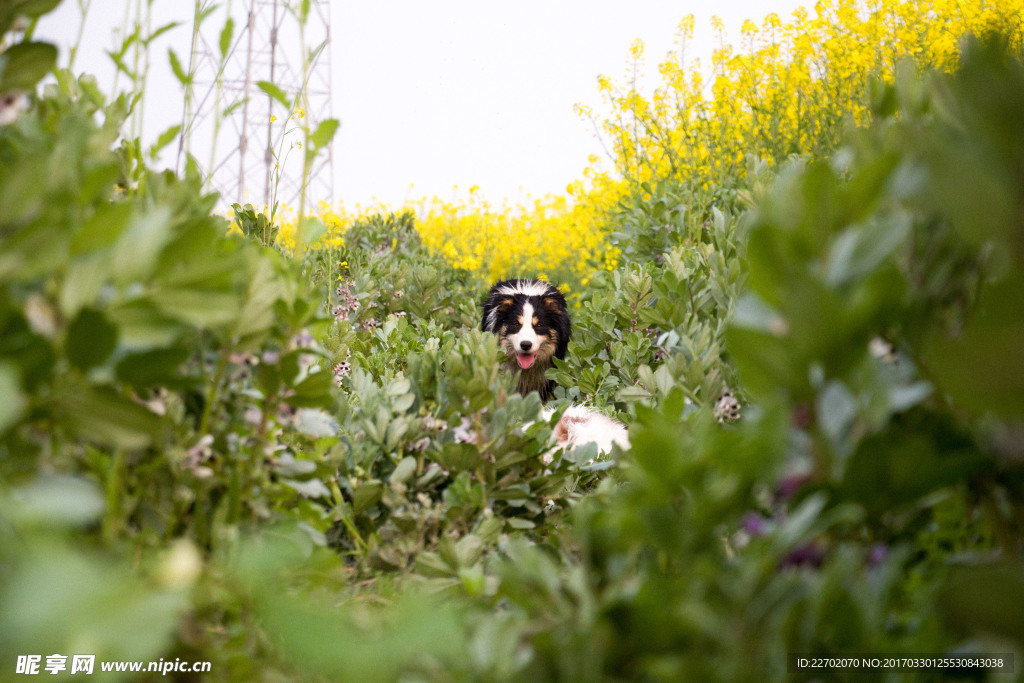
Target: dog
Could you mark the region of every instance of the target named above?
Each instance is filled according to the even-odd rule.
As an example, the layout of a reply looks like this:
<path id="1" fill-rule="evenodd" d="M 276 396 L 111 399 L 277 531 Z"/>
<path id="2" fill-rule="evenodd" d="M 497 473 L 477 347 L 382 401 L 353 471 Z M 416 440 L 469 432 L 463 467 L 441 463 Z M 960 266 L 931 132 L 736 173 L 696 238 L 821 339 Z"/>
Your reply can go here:
<path id="1" fill-rule="evenodd" d="M 483 303 L 482 330 L 496 334 L 506 355 L 505 368 L 518 374 L 517 392 L 524 396 L 536 390 L 544 402 L 552 398 L 555 383 L 546 377 L 546 371 L 553 366 L 552 359 L 565 359 L 571 333 L 571 323 L 565 298 L 557 288 L 543 280 L 518 278 L 500 281 L 493 285 Z M 566 409 L 552 431 L 557 447 L 570 450 L 588 443 L 597 444 L 599 454 L 609 454 L 614 444 L 626 451 L 631 447 L 625 425 L 585 406 L 573 405 Z M 552 417 L 553 411 L 544 409 L 540 418 L 546 421 Z"/>
<path id="2" fill-rule="evenodd" d="M 623 450 L 629 450 L 631 446 L 627 429 L 624 424 L 588 407 L 580 405 L 569 405 L 553 429 L 553 435 L 558 446 L 570 450 L 589 443 L 596 444 L 599 455 L 606 455 L 611 453 L 615 444 Z M 550 420 L 554 412 L 545 409 L 540 416 L 545 420 Z"/>
<path id="3" fill-rule="evenodd" d="M 497 335 L 499 342 L 507 357 L 504 366 L 512 372 L 519 371 L 517 391 L 524 396 L 536 390 L 544 402 L 553 397 L 554 382 L 546 378 L 546 371 L 553 366 L 553 358 L 565 359 L 571 332 L 571 325 L 565 298 L 557 288 L 545 281 L 534 279 L 511 279 L 500 281 L 493 285 L 483 303 L 482 329 Z"/>

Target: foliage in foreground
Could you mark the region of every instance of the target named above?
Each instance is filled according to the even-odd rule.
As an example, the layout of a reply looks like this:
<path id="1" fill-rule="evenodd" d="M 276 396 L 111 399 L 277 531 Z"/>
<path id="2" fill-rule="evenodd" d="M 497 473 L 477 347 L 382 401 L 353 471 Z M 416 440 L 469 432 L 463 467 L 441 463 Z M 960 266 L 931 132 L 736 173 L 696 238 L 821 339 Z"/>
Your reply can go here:
<path id="1" fill-rule="evenodd" d="M 560 386 L 553 407 L 583 399 L 631 422 L 632 451 L 605 458 L 554 449 L 536 397 L 519 398 L 496 368 L 497 344 L 477 331 L 477 302 L 487 284 L 431 255 L 409 215 L 367 218 L 349 228 L 342 243 L 292 259 L 280 255 L 255 213 L 250 237 L 228 236 L 194 170 L 182 178 L 147 171 L 131 144 L 117 146 L 127 101 L 106 102 L 89 81 L 66 73 L 0 134 L 0 396 L 0 667 L 20 654 L 88 651 L 103 659 L 212 659 L 215 680 L 482 680 L 777 679 L 785 676 L 785 652 L 807 653 L 1021 651 L 1022 421 L 1021 310 L 1024 64 L 994 44 L 978 44 L 953 76 L 918 78 L 912 65 L 870 102 L 874 121 L 829 158 L 789 163 L 774 180 L 754 161 L 749 213 L 724 205 L 664 243 L 655 231 L 623 231 L 621 248 L 659 256 L 594 279 L 574 313 L 577 332 L 569 357 L 552 372 Z M 750 401 L 739 418 L 719 400 L 726 386 Z"/>

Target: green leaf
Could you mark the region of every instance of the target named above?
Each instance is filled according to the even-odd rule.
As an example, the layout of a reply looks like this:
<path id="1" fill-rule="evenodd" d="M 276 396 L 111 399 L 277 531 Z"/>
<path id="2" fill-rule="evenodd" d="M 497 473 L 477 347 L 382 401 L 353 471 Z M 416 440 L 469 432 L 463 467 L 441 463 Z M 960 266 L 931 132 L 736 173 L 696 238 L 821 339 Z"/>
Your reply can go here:
<path id="1" fill-rule="evenodd" d="M 879 515 L 911 504 L 934 491 L 957 485 L 991 468 L 993 463 L 978 451 L 970 439 L 946 416 L 912 411 L 880 433 L 863 440 L 847 463 L 846 472 L 839 490 L 841 496 L 864 505 L 870 511 Z"/>
<path id="2" fill-rule="evenodd" d="M 310 141 L 313 147 L 317 150 L 321 149 L 329 145 L 333 139 L 339 127 L 340 123 L 337 119 L 327 119 L 319 123 L 317 127 L 310 137 Z"/>
<path id="3" fill-rule="evenodd" d="M 310 408 L 304 408 L 297 411 L 294 420 L 296 430 L 302 434 L 314 439 L 336 436 L 340 428 L 336 420 L 330 415 L 324 411 Z"/>
<path id="4" fill-rule="evenodd" d="M 57 48 L 49 43 L 29 42 L 22 42 L 6 49 L 0 56 L 0 92 L 5 93 L 15 91 L 32 91 L 38 82 L 55 67 L 57 56 Z"/>
<path id="5" fill-rule="evenodd" d="M 407 456 L 396 466 L 389 479 L 390 483 L 405 483 L 412 477 L 416 470 L 417 466 L 417 461 L 415 457 Z"/>
<path id="6" fill-rule="evenodd" d="M 101 312 L 85 307 L 69 325 L 66 344 L 66 354 L 72 365 L 84 371 L 99 365 L 106 361 L 114 351 L 117 344 L 118 330 Z"/>
<path id="7" fill-rule="evenodd" d="M 138 387 L 164 386 L 170 388 L 175 388 L 189 384 L 180 367 L 188 360 L 190 354 L 187 348 L 183 346 L 166 349 L 156 349 L 127 355 L 118 362 L 115 370 L 117 378 L 130 385 Z"/>
<path id="8" fill-rule="evenodd" d="M 126 284 L 150 276 L 158 260 L 160 252 L 172 238 L 170 227 L 172 216 L 170 207 L 162 204 L 141 215 L 136 215 L 130 222 L 127 229 L 121 236 L 114 248 L 113 267 L 112 274 L 119 283 Z"/>
<path id="9" fill-rule="evenodd" d="M 381 501 L 383 490 L 383 486 L 381 482 L 377 480 L 371 480 L 360 484 L 354 489 L 352 503 L 353 511 L 357 514 L 376 504 Z"/>
<path id="10" fill-rule="evenodd" d="M 1021 296 L 1024 286 L 1024 274 L 1018 273 L 990 286 L 982 293 L 976 310 L 968 320 L 962 333 L 956 338 L 937 337 L 927 344 L 925 358 L 942 391 L 949 394 L 958 405 L 979 415 L 990 414 L 1013 420 L 1024 414 L 1024 354 L 1024 301 Z"/>
<path id="11" fill-rule="evenodd" d="M 182 288 L 170 288 L 154 291 L 149 298 L 163 313 L 177 320 L 200 327 L 209 328 L 229 324 L 235 319 L 240 299 L 235 293 L 200 289 Z"/>
<path id="12" fill-rule="evenodd" d="M 113 448 L 140 449 L 150 445 L 161 428 L 161 419 L 140 404 L 125 398 L 110 388 L 85 386 L 75 388 L 67 387 L 56 398 L 56 407 L 67 419 L 71 426 L 85 439 Z"/>
<path id="13" fill-rule="evenodd" d="M 27 485 L 19 487 L 12 492 L 15 505 L 15 516 L 19 522 L 37 523 L 65 526 L 83 526 L 98 521 L 105 509 L 105 500 L 96 483 L 88 479 L 66 476 L 48 476 L 44 475 Z"/>
<path id="14" fill-rule="evenodd" d="M 100 204 L 89 218 L 81 226 L 71 241 L 71 249 L 73 254 L 79 254 L 105 248 L 115 243 L 127 228 L 132 214 L 132 204 L 118 202 Z"/>
<path id="15" fill-rule="evenodd" d="M 301 242 L 304 247 L 308 247 L 317 243 L 327 232 L 327 228 L 323 221 L 315 217 L 307 217 L 302 222 L 302 227 Z"/>
<path id="16" fill-rule="evenodd" d="M 279 87 L 273 83 L 268 81 L 258 81 L 257 86 L 265 93 L 280 104 L 287 110 L 291 110 L 291 101 L 286 93 Z"/>
<path id="17" fill-rule="evenodd" d="M 173 49 L 169 49 L 168 54 L 171 68 L 175 76 L 181 85 L 186 86 L 190 85 L 192 80 L 191 74 L 186 73 L 177 55 Z"/>
<path id="18" fill-rule="evenodd" d="M 454 576 L 455 572 L 437 553 L 431 552 L 421 552 L 416 555 L 415 562 L 416 572 L 422 576 L 434 578 L 448 578 Z"/>
<path id="19" fill-rule="evenodd" d="M 292 406 L 310 407 L 329 406 L 332 400 L 330 391 L 332 384 L 331 375 L 327 372 L 320 371 L 309 375 L 294 387 L 294 395 L 286 399 Z"/>
<path id="20" fill-rule="evenodd" d="M 219 41 L 219 46 L 222 62 L 226 60 L 232 41 L 234 30 L 234 23 L 233 18 L 228 17 L 220 34 Z"/>
<path id="21" fill-rule="evenodd" d="M 0 362 L 0 402 L 0 434 L 19 421 L 26 407 L 25 397 L 22 393 L 20 379 L 16 370 L 12 365 L 6 362 Z"/>
<path id="22" fill-rule="evenodd" d="M 15 19 L 20 16 L 34 19 L 48 13 L 57 7 L 61 0 L 4 0 L 0 5 L 0 35 L 6 34 L 10 29 Z"/>
<path id="23" fill-rule="evenodd" d="M 148 151 L 148 155 L 151 160 L 155 161 L 159 155 L 160 152 L 178 136 L 182 128 L 180 123 L 169 128 L 159 135 L 155 143 L 151 145 Z"/>
<path id="24" fill-rule="evenodd" d="M 147 47 L 155 40 L 165 33 L 180 25 L 181 22 L 171 22 L 159 27 L 145 38 L 141 43 Z"/>
<path id="25" fill-rule="evenodd" d="M 81 643 L 88 642 L 90 651 L 112 659 L 135 660 L 154 660 L 172 644 L 181 614 L 188 603 L 186 591 L 156 589 L 151 578 L 143 576 L 127 562 L 113 562 L 114 553 L 89 552 L 87 548 L 67 543 L 38 543 L 36 547 L 20 551 L 18 561 L 5 578 L 5 590 L 0 598 L 0 629 L 5 635 L 5 647 L 17 652 L 40 648 L 42 652 L 75 652 Z"/>
<path id="26" fill-rule="evenodd" d="M 910 217 L 904 213 L 885 219 L 874 219 L 865 224 L 852 227 L 840 234 L 833 244 L 826 262 L 826 283 L 833 287 L 845 285 L 858 278 L 862 278 L 874 270 L 894 253 L 910 233 L 912 225 Z"/>
<path id="27" fill-rule="evenodd" d="M 331 499 L 331 494 L 330 489 L 319 479 L 312 479 L 301 481 L 290 479 L 282 479 L 281 481 L 304 497 L 309 498 L 318 498 Z"/>
<path id="28" fill-rule="evenodd" d="M 952 627 L 959 629 L 966 628 L 977 634 L 987 634 L 1019 642 L 1024 629 L 1024 615 L 1018 607 L 1024 603 L 1024 572 L 1017 562 L 1004 561 L 980 566 L 953 566 L 947 579 L 939 591 L 938 604 L 945 619 Z"/>

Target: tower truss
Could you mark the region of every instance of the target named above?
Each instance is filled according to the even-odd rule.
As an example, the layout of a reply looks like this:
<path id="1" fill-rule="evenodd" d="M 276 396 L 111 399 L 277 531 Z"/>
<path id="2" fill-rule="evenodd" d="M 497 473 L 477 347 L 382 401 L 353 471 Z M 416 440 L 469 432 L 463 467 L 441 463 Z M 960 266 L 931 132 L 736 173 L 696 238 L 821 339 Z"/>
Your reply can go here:
<path id="1" fill-rule="evenodd" d="M 304 27 L 299 25 L 298 0 L 242 0 L 242 10 L 233 12 L 229 1 L 218 22 L 216 14 L 202 20 L 193 52 L 194 112 L 184 117 L 191 129 L 183 132 L 179 164 L 187 153 L 195 157 L 207 175 L 210 188 L 220 193 L 223 207 L 235 202 L 300 207 L 302 187 L 304 126 L 312 130 L 332 114 L 330 16 L 329 0 L 309 0 L 309 12 Z M 329 148 L 315 158 L 306 189 L 305 207 L 333 200 L 333 151 Z M 262 81 L 274 84 L 296 107 L 291 112 L 259 86 Z M 235 30 L 224 30 L 230 16 Z"/>

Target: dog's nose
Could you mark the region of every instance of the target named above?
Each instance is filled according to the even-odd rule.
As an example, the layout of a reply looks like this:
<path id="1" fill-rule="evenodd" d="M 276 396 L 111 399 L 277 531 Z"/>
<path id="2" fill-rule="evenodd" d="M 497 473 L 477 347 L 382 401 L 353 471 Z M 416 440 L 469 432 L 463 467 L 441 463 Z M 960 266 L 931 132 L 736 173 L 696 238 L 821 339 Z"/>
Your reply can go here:
<path id="1" fill-rule="evenodd" d="M 533 345 L 531 341 L 522 341 L 520 344 L 521 349 L 524 351 L 530 351 Z"/>

